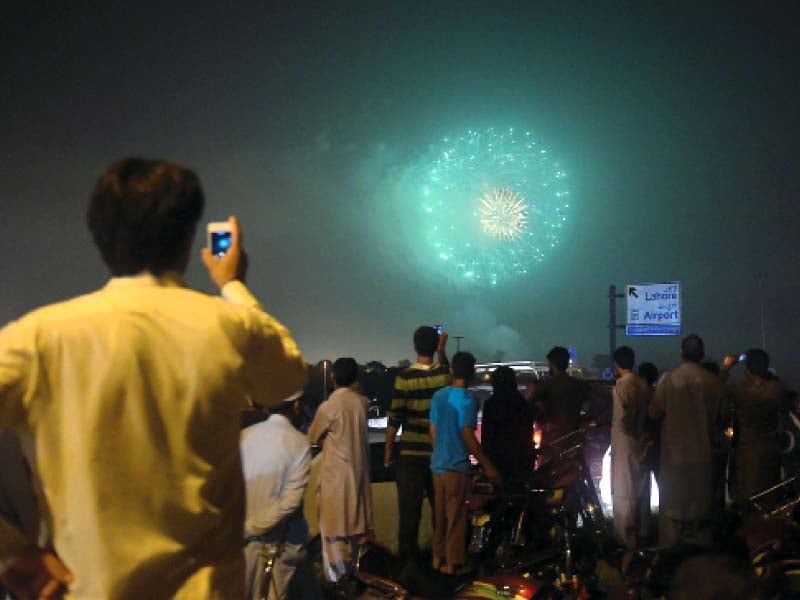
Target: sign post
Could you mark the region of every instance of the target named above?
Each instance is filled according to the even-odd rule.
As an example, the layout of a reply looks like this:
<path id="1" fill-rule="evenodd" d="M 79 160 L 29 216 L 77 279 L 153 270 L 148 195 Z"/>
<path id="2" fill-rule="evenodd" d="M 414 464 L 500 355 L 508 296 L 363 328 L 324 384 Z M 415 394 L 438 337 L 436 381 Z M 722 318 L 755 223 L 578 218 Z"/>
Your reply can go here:
<path id="1" fill-rule="evenodd" d="M 681 298 L 679 281 L 660 283 L 635 284 L 627 285 L 625 295 L 627 306 L 626 336 L 650 336 L 679 335 L 682 329 L 681 320 Z"/>
<path id="2" fill-rule="evenodd" d="M 618 325 L 616 321 L 617 310 L 616 309 L 616 303 L 618 298 L 623 298 L 625 294 L 617 293 L 615 285 L 610 284 L 608 296 L 609 302 L 609 360 L 612 368 L 613 366 L 613 355 L 616 348 L 616 330 L 624 327 L 624 325 Z"/>

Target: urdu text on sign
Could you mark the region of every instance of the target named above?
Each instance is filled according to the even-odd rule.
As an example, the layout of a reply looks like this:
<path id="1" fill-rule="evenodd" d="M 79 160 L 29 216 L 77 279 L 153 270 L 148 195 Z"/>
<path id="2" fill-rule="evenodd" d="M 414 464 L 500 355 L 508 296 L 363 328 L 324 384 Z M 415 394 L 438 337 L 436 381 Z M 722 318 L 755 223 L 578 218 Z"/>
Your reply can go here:
<path id="1" fill-rule="evenodd" d="M 632 284 L 626 286 L 627 319 L 626 334 L 632 336 L 680 335 L 681 331 L 681 298 L 679 282 Z"/>

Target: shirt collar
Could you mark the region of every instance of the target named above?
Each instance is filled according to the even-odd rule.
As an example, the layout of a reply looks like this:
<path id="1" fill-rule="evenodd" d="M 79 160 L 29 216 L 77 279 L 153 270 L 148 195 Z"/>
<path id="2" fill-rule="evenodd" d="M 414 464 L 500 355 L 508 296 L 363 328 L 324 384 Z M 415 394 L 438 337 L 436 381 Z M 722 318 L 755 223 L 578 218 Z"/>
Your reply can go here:
<path id="1" fill-rule="evenodd" d="M 440 366 L 439 363 L 426 364 L 415 362 L 408 367 L 411 369 L 420 370 L 424 370 L 426 371 L 431 370 Z"/>
<path id="2" fill-rule="evenodd" d="M 178 287 L 185 287 L 183 277 L 180 273 L 173 271 L 166 272 L 160 275 L 156 275 L 148 271 L 144 271 L 138 274 L 129 276 L 113 277 L 107 282 L 106 287 L 143 287 L 147 286 Z"/>
<path id="3" fill-rule="evenodd" d="M 267 421 L 271 421 L 275 425 L 287 426 L 293 427 L 291 422 L 284 414 L 273 413 L 268 417 Z"/>

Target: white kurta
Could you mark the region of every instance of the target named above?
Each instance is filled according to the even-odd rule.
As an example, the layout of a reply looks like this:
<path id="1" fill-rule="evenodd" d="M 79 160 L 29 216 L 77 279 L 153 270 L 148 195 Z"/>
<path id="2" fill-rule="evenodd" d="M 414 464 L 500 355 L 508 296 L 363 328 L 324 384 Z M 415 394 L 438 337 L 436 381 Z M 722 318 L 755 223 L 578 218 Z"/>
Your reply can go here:
<path id="1" fill-rule="evenodd" d="M 630 547 L 637 547 L 649 533 L 650 467 L 646 460 L 650 442 L 643 437 L 644 431 L 631 431 L 630 421 L 636 422 L 635 415 L 646 416 L 652 390 L 645 380 L 632 373 L 627 373 L 618 379 L 613 390 L 613 416 L 611 432 L 611 451 L 613 482 L 613 515 L 614 529 L 621 541 Z"/>
<path id="2" fill-rule="evenodd" d="M 368 438 L 367 421 L 368 401 L 364 396 L 349 388 L 338 388 L 319 407 L 308 433 L 311 444 L 322 442 L 322 456 L 318 481 L 318 504 L 320 532 L 325 537 L 346 537 L 365 534 L 372 529 L 372 503 L 369 476 Z"/>
<path id="3" fill-rule="evenodd" d="M 304 492 L 310 476 L 311 462 L 311 449 L 307 439 L 284 415 L 276 414 L 270 416 L 266 421 L 255 424 L 243 430 L 241 437 L 241 448 L 247 500 L 244 536 L 255 536 L 264 534 L 296 513 L 301 506 Z M 294 540 L 302 544 L 307 540 Z"/>
<path id="4" fill-rule="evenodd" d="M 268 543 L 282 538 L 284 543 L 274 563 L 269 589 L 269 600 L 288 599 L 290 584 L 298 564 L 303 558 L 302 545 L 307 541 L 308 530 L 300 511 L 303 495 L 310 476 L 311 462 L 311 450 L 307 438 L 282 414 L 273 414 L 267 420 L 248 427 L 242 432 L 241 447 L 247 499 L 246 506 L 245 537 L 266 535 Z M 261 557 L 263 545 L 260 541 L 252 541 L 245 546 L 248 598 L 261 598 L 264 561 Z M 274 548 L 274 542 L 265 547 Z M 284 530 L 279 533 L 276 528 Z"/>
<path id="5" fill-rule="evenodd" d="M 289 332 L 263 310 L 240 282 L 226 284 L 222 294 L 229 302 L 184 288 L 173 280 L 146 275 L 113 279 L 100 291 L 35 311 L 0 330 L 0 424 L 29 428 L 35 437 L 38 467 L 51 514 L 55 549 L 75 575 L 70 597 L 95 600 L 116 600 L 132 598 L 241 598 L 243 591 L 242 535 L 244 508 L 244 489 L 239 448 L 239 414 L 251 399 L 273 406 L 305 383 L 306 366 Z M 6 529 L 0 526 L 0 563 L 14 554 L 14 547 Z"/>

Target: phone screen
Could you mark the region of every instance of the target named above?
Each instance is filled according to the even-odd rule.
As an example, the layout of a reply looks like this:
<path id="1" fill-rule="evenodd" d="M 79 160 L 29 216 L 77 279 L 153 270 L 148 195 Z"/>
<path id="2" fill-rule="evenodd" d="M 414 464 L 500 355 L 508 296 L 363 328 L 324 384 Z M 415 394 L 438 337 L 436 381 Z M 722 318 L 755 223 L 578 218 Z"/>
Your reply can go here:
<path id="1" fill-rule="evenodd" d="M 213 256 L 217 257 L 221 257 L 229 250 L 231 242 L 231 232 L 227 231 L 213 231 L 211 234 L 211 251 Z"/>
<path id="2" fill-rule="evenodd" d="M 441 325 L 435 325 L 434 327 L 437 333 L 437 334 L 441 334 L 443 330 L 443 326 Z"/>

